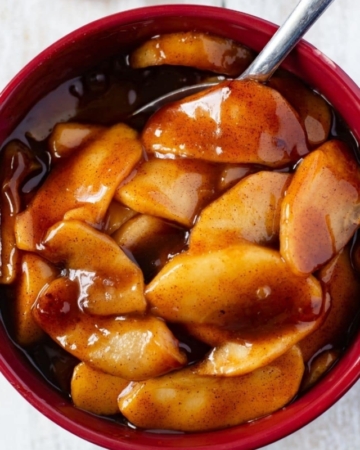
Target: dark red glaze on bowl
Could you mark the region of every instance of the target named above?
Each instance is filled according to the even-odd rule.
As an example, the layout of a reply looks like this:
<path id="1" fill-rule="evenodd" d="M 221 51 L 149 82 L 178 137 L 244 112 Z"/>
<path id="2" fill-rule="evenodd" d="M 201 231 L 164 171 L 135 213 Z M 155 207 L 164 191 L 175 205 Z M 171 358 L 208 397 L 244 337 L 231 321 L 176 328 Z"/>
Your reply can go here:
<path id="1" fill-rule="evenodd" d="M 360 332 L 356 335 L 343 357 L 325 378 L 309 392 L 287 407 L 269 416 L 251 423 L 215 432 L 184 434 L 149 433 L 124 427 L 98 418 L 75 408 L 45 382 L 21 352 L 9 339 L 4 329 L 0 325 L 0 370 L 13 386 L 35 407 L 46 416 L 69 431 L 98 445 L 111 449 L 128 449 L 137 450 L 158 447 L 165 449 L 183 448 L 190 449 L 248 449 L 260 447 L 275 441 L 299 429 L 328 409 L 360 378 Z M 173 5 L 137 9 L 110 16 L 92 23 L 68 35 L 47 49 L 34 59 L 14 78 L 0 95 L 0 145 L 37 100 L 64 81 L 80 74 L 100 61 L 153 35 L 172 31 L 197 29 L 210 32 L 237 40 L 258 51 L 262 48 L 276 29 L 274 25 L 252 16 L 229 10 L 203 6 Z M 325 96 L 345 120 L 356 138 L 360 142 L 360 89 L 340 68 L 311 45 L 301 42 L 284 63 L 284 67 L 299 76 Z"/>

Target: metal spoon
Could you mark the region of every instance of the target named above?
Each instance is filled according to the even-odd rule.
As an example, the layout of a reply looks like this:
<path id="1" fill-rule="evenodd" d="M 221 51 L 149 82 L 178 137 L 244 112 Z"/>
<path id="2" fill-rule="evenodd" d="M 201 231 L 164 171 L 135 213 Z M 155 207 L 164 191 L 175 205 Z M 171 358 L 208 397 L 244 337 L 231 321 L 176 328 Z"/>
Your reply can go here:
<path id="1" fill-rule="evenodd" d="M 325 10 L 334 0 L 300 0 L 296 7 L 281 27 L 277 31 L 249 67 L 236 79 L 241 80 L 256 80 L 262 82 L 267 81 L 285 58 L 306 32 L 317 20 Z M 156 110 L 166 103 L 180 99 L 215 85 L 220 82 L 209 82 L 185 87 L 168 93 L 141 107 L 131 114 L 132 117 L 139 114 L 147 114 Z"/>

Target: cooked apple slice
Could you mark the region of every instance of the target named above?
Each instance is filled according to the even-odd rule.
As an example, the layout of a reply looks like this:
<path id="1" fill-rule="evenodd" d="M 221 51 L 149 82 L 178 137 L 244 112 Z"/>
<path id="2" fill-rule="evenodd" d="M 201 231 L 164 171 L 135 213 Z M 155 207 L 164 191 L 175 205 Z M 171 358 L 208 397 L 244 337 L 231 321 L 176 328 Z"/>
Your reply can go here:
<path id="1" fill-rule="evenodd" d="M 319 272 L 318 277 L 321 282 L 323 287 L 329 294 L 331 298 L 331 307 L 327 316 L 323 323 L 316 331 L 305 338 L 299 344 L 306 362 L 310 360 L 320 349 L 330 345 L 336 349 L 340 349 L 344 346 L 349 328 L 356 314 L 360 307 L 360 281 L 352 266 L 350 255 L 350 246 L 347 246 L 337 255 Z"/>
<path id="2" fill-rule="evenodd" d="M 23 346 L 28 346 L 33 344 L 40 340 L 44 335 L 44 333 L 34 320 L 31 311 L 39 293 L 45 287 L 58 275 L 58 270 L 42 258 L 35 254 L 28 253 L 22 256 L 21 265 L 21 271 L 19 274 L 15 289 L 15 296 L 13 306 L 13 321 L 15 337 L 17 343 Z"/>
<path id="3" fill-rule="evenodd" d="M 137 262 L 142 270 L 145 280 L 150 281 L 156 273 L 158 273 L 171 257 L 184 249 L 187 233 L 184 229 L 153 216 L 145 215 L 138 215 L 124 224 L 112 237 L 119 246 L 131 252 Z"/>
<path id="4" fill-rule="evenodd" d="M 111 238 L 80 221 L 61 221 L 50 229 L 42 245 L 42 254 L 51 262 L 65 266 L 68 270 L 70 278 L 78 281 L 80 288 L 79 304 L 88 313 L 100 315 L 125 314 L 132 312 L 143 312 L 146 308 L 146 302 L 144 296 L 144 285 L 142 272 L 136 264 L 131 261 Z"/>
<path id="5" fill-rule="evenodd" d="M 74 123 L 60 123 L 56 124 L 48 140 L 48 145 L 50 153 L 54 159 L 57 159 L 69 156 L 76 150 L 96 139 L 100 133 L 104 132 L 107 129 L 104 127 L 90 124 Z"/>
<path id="6" fill-rule="evenodd" d="M 358 165 L 345 144 L 337 140 L 333 140 L 325 143 L 318 149 L 309 154 L 302 162 L 297 169 L 282 203 L 281 212 L 280 235 L 280 251 L 294 273 L 305 276 L 317 270 L 328 261 L 345 246 L 352 236 L 360 223 L 360 174 Z"/>
<path id="7" fill-rule="evenodd" d="M 1 154 L 1 162 L 2 176 L 0 176 L 1 189 L 0 193 L 1 215 L 0 244 L 0 283 L 5 284 L 9 284 L 14 281 L 19 270 L 20 258 L 20 254 L 16 246 L 14 227 L 16 215 L 21 211 L 22 207 L 19 191 L 22 183 L 29 174 L 40 166 L 28 148 L 19 141 L 15 140 L 9 143 L 3 150 Z"/>
<path id="8" fill-rule="evenodd" d="M 151 282 L 146 288 L 146 297 L 155 314 L 171 322 L 204 323 L 240 329 L 251 329 L 264 326 L 264 323 L 274 326 L 281 323 L 296 324 L 315 321 L 322 313 L 322 292 L 319 282 L 312 276 L 305 278 L 294 275 L 276 250 L 245 243 L 205 254 L 183 253 L 174 257 Z"/>
<path id="9" fill-rule="evenodd" d="M 213 199 L 216 180 L 216 170 L 214 165 L 201 161 L 185 159 L 160 159 L 152 158 L 141 165 L 138 169 L 135 177 L 117 189 L 115 196 L 116 199 L 134 210 L 142 213 L 161 217 L 191 227 L 196 216 L 203 207 Z"/>
<path id="10" fill-rule="evenodd" d="M 326 350 L 317 355 L 316 355 L 315 359 L 311 361 L 311 364 L 308 372 L 305 373 L 302 383 L 301 388 L 301 392 L 306 391 L 316 384 L 323 375 L 333 366 L 340 356 L 340 352 L 336 350 Z"/>
<path id="11" fill-rule="evenodd" d="M 327 298 L 322 312 L 315 320 L 296 324 L 287 323 L 286 320 L 280 321 L 274 325 L 268 325 L 265 321 L 262 326 L 255 327 L 251 330 L 232 330 L 225 327 L 219 327 L 214 325 L 198 324 L 188 324 L 184 327 L 188 332 L 199 340 L 214 347 L 199 364 L 193 367 L 197 373 L 202 375 L 235 376 L 243 375 L 270 363 L 290 349 L 295 344 L 318 328 L 324 320 L 330 305 L 329 297 Z"/>
<path id="12" fill-rule="evenodd" d="M 169 330 L 163 320 L 152 317 L 130 317 L 120 316 L 100 317 L 86 314 L 80 310 L 77 301 L 79 294 L 79 287 L 77 281 L 72 281 L 64 276 L 53 281 L 50 285 L 38 298 L 33 311 L 33 315 L 41 328 L 64 349 L 93 368 L 109 374 L 130 380 L 141 380 L 160 375 L 183 366 L 186 362 L 186 357 L 179 349 L 178 342 Z"/>
<path id="13" fill-rule="evenodd" d="M 114 194 L 116 187 L 130 172 L 142 156 L 142 147 L 135 131 L 123 124 L 119 124 L 112 127 L 100 135 L 96 140 L 57 164 L 53 169 L 27 209 L 17 216 L 15 229 L 17 245 L 20 249 L 34 251 L 40 244 L 48 228 L 63 219 L 78 219 L 86 222 L 94 226 L 100 226 Z"/>
<path id="14" fill-rule="evenodd" d="M 247 176 L 202 211 L 197 222 L 191 232 L 190 239 L 190 250 L 195 253 L 200 253 L 226 247 L 240 242 L 244 239 L 253 243 L 262 244 L 272 243 L 278 239 L 280 219 L 280 212 L 281 202 L 285 191 L 291 180 L 291 175 L 281 173 L 261 171 L 255 174 Z"/>
<path id="15" fill-rule="evenodd" d="M 218 191 L 222 192 L 230 188 L 246 176 L 256 171 L 256 167 L 252 165 L 240 164 L 233 164 L 227 163 L 229 164 L 224 164 L 222 171 L 220 173 L 218 184 Z"/>
<path id="16" fill-rule="evenodd" d="M 268 83 L 270 87 L 274 88 L 284 96 L 299 114 L 301 120 L 306 130 L 308 141 L 311 146 L 317 146 L 325 142 L 328 138 L 332 123 L 332 114 L 329 104 L 318 94 L 305 85 L 300 79 L 291 75 L 287 72 L 281 72 L 271 78 Z"/>
<path id="17" fill-rule="evenodd" d="M 80 363 L 75 367 L 71 381 L 71 397 L 75 406 L 79 408 L 98 415 L 112 415 L 119 412 L 117 399 L 119 395 L 129 383 L 129 381 L 94 369 L 85 363 Z"/>
<path id="18" fill-rule="evenodd" d="M 133 52 L 130 57 L 130 63 L 133 68 L 144 68 L 149 66 L 162 65 L 177 65 L 193 67 L 203 70 L 216 72 L 234 77 L 242 73 L 254 58 L 253 52 L 246 47 L 233 41 L 233 40 L 199 32 L 190 31 L 188 32 L 181 32 L 159 35 L 145 42 Z"/>
<path id="19" fill-rule="evenodd" d="M 304 372 L 304 367 L 301 353 L 297 347 L 293 348 L 269 365 L 258 369 L 252 373 L 238 377 L 214 377 L 202 376 L 194 373 L 191 367 L 155 379 L 132 383 L 119 395 L 119 408 L 123 415 L 132 423 L 138 427 L 149 429 L 164 429 L 191 432 L 219 429 L 240 424 L 269 414 L 286 405 L 294 396 L 297 392 Z"/>
<path id="20" fill-rule="evenodd" d="M 104 219 L 104 222 L 101 228 L 103 232 L 104 232 L 110 235 L 114 233 L 124 224 L 130 219 L 137 215 L 137 212 L 129 208 L 114 200 L 110 204 L 108 210 Z"/>
<path id="21" fill-rule="evenodd" d="M 272 167 L 284 166 L 297 160 L 308 153 L 305 133 L 297 114 L 284 98 L 275 90 L 253 81 L 226 81 L 212 88 L 163 107 L 150 118 L 143 131 L 142 138 L 146 151 L 150 153 L 164 153 L 216 162 L 261 164 Z"/>

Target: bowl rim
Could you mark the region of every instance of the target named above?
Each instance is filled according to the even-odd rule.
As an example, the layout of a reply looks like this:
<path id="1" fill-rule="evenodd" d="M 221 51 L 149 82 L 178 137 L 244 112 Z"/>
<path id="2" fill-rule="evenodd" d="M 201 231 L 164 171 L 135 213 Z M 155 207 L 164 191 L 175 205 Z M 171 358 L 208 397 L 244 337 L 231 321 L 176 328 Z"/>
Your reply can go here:
<path id="1" fill-rule="evenodd" d="M 328 373 L 322 381 L 290 406 L 292 414 L 286 414 L 287 407 L 269 416 L 246 425 L 250 431 L 236 440 L 228 429 L 206 433 L 195 433 L 199 436 L 211 435 L 215 441 L 214 446 L 223 449 L 241 449 L 258 447 L 268 444 L 284 437 L 306 425 L 328 409 L 341 397 L 345 394 L 360 377 L 360 330 L 338 364 Z M 248 14 L 219 7 L 198 5 L 161 5 L 132 9 L 98 19 L 71 32 L 42 51 L 17 73 L 0 94 L 0 107 L 3 100 L 14 94 L 25 78 L 39 67 L 45 59 L 53 58 L 73 41 L 110 26 L 129 24 L 157 18 L 181 15 L 185 17 L 194 16 L 211 19 L 215 13 L 217 19 L 234 22 L 256 28 L 261 28 L 268 36 L 276 31 L 277 26 L 261 18 Z M 179 436 L 183 439 L 185 435 L 163 435 L 140 431 L 144 442 L 121 441 L 115 446 L 114 439 L 76 423 L 61 411 L 55 409 L 43 399 L 40 393 L 32 392 L 25 376 L 26 370 L 18 372 L 16 362 L 6 360 L 0 347 L 0 371 L 23 397 L 44 415 L 65 429 L 93 443 L 111 448 L 140 450 L 146 448 L 154 448 L 157 441 L 164 450 L 179 447 L 202 449 L 209 448 L 209 445 L 203 446 L 200 442 L 197 446 L 179 445 Z M 347 74 L 312 45 L 303 40 L 296 46 L 296 52 L 310 55 L 314 61 L 319 58 L 326 64 L 335 77 L 345 84 L 349 92 L 360 101 L 360 89 Z M 262 429 L 260 435 L 253 436 L 256 428 Z M 269 417 L 273 421 L 276 416 L 275 424 L 269 422 Z M 360 137 L 360 132 L 356 132 L 358 140 Z M 257 427 L 256 423 L 262 425 Z"/>

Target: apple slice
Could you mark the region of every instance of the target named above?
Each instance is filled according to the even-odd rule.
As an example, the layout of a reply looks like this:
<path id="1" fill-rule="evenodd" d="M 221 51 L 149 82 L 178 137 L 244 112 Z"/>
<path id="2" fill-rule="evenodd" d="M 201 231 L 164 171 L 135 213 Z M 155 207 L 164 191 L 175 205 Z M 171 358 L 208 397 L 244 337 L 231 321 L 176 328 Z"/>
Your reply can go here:
<path id="1" fill-rule="evenodd" d="M 142 133 L 142 139 L 147 153 L 171 154 L 215 162 L 260 164 L 272 167 L 281 167 L 297 160 L 308 153 L 305 133 L 297 114 L 284 98 L 275 90 L 254 81 L 228 81 L 184 99 L 167 105 L 160 109 L 149 119 Z"/>
<path id="2" fill-rule="evenodd" d="M 190 432 L 199 432 L 224 428 L 240 424 L 269 414 L 283 407 L 294 397 L 298 390 L 304 370 L 303 360 L 299 350 L 296 346 L 270 364 L 245 375 L 237 377 L 216 377 L 202 376 L 193 372 L 191 367 L 155 379 L 130 383 L 119 396 L 119 408 L 123 415 L 135 426 L 146 429 L 163 429 Z"/>
<path id="3" fill-rule="evenodd" d="M 280 229 L 280 252 L 294 273 L 305 276 L 319 269 L 347 244 L 360 224 L 360 174 L 358 165 L 346 145 L 338 140 L 333 140 L 325 143 L 318 149 L 309 154 L 302 162 L 297 169 L 282 203 Z"/>
<path id="4" fill-rule="evenodd" d="M 180 32 L 160 35 L 148 40 L 135 50 L 130 56 L 130 63 L 133 68 L 144 68 L 149 66 L 162 65 L 176 65 L 187 66 L 203 70 L 216 72 L 234 77 L 242 73 L 254 58 L 253 52 L 246 47 L 233 41 L 233 40 L 199 32 L 190 31 L 188 32 Z"/>
<path id="5" fill-rule="evenodd" d="M 104 233 L 111 235 L 121 228 L 126 222 L 132 218 L 137 215 L 137 212 L 129 208 L 114 200 L 110 204 L 106 214 L 101 228 Z"/>
<path id="6" fill-rule="evenodd" d="M 143 276 L 139 267 L 128 258 L 115 242 L 115 241 L 105 234 L 80 221 L 61 221 L 50 229 L 42 245 L 42 253 L 49 261 L 66 267 L 70 278 L 78 281 L 80 288 L 79 304 L 88 313 L 100 315 L 124 314 L 132 312 L 143 312 L 146 308 L 146 303 L 143 292 L 144 288 Z"/>
<path id="7" fill-rule="evenodd" d="M 315 320 L 294 324 L 280 321 L 274 325 L 265 323 L 250 330 L 232 330 L 225 327 L 203 324 L 188 324 L 184 327 L 192 336 L 214 347 L 199 364 L 193 367 L 197 373 L 202 375 L 233 376 L 243 375 L 271 363 L 300 341 L 306 336 L 310 336 L 323 323 L 330 306 L 330 300 L 328 296 L 321 313 Z"/>
<path id="8" fill-rule="evenodd" d="M 89 315 L 81 311 L 78 306 L 79 289 L 78 282 L 69 280 L 66 276 L 55 280 L 39 296 L 33 310 L 33 316 L 41 328 L 56 342 L 67 351 L 92 367 L 103 372 L 129 380 L 141 380 L 158 376 L 180 367 L 186 364 L 186 357 L 179 349 L 178 342 L 162 320 L 150 316 L 146 317 L 137 317 L 113 316 L 105 317 Z"/>
<path id="9" fill-rule="evenodd" d="M 71 381 L 71 397 L 73 402 L 76 407 L 98 415 L 113 415 L 119 412 L 117 398 L 122 391 L 129 383 L 129 381 L 94 369 L 85 363 L 80 363 L 75 367 Z"/>
<path id="10" fill-rule="evenodd" d="M 136 163 L 140 160 L 142 153 L 142 147 L 135 131 L 123 124 L 119 124 L 112 127 L 99 135 L 98 139 L 61 161 L 55 166 L 27 209 L 17 216 L 15 229 L 17 245 L 21 250 L 36 251 L 48 229 L 57 222 L 64 219 L 78 219 L 86 222 L 94 226 L 100 226 L 116 189 L 118 185 L 130 172 Z"/>
<path id="11" fill-rule="evenodd" d="M 316 331 L 305 338 L 299 344 L 306 362 L 310 360 L 319 350 L 329 346 L 339 350 L 342 349 L 346 341 L 349 328 L 360 306 L 360 281 L 352 266 L 350 255 L 351 250 L 350 245 L 341 250 L 319 273 L 318 277 L 322 284 L 324 290 L 329 293 L 331 300 L 331 307 L 327 316 L 323 323 Z"/>
<path id="12" fill-rule="evenodd" d="M 196 323 L 203 323 L 245 330 L 264 326 L 264 324 L 275 326 L 282 323 L 295 324 L 314 321 L 322 315 L 323 303 L 322 291 L 319 282 L 312 276 L 305 278 L 294 275 L 277 251 L 251 244 L 244 243 L 204 254 L 183 253 L 174 257 L 159 273 L 146 288 L 145 295 L 155 314 L 171 322 Z"/>
<path id="13" fill-rule="evenodd" d="M 203 210 L 191 232 L 190 239 L 190 250 L 195 253 L 200 253 L 226 247 L 240 242 L 244 239 L 253 243 L 262 244 L 270 244 L 278 239 L 280 220 L 280 212 L 281 202 L 285 191 L 291 180 L 291 175 L 280 173 L 262 171 L 246 177 Z"/>
<path id="14" fill-rule="evenodd" d="M 31 310 L 41 290 L 46 287 L 49 283 L 57 277 L 59 271 L 49 263 L 39 256 L 35 254 L 28 253 L 22 255 L 21 262 L 21 268 L 15 288 L 15 296 L 13 306 L 13 320 L 15 339 L 17 343 L 23 346 L 29 346 L 39 341 L 45 334 L 33 319 Z"/>
<path id="15" fill-rule="evenodd" d="M 160 217 L 177 222 L 188 227 L 192 225 L 196 216 L 206 204 L 210 202 L 214 195 L 216 180 L 216 170 L 214 165 L 201 161 L 185 159 L 160 159 L 152 158 L 141 165 L 132 179 L 118 188 L 115 194 L 116 199 L 136 211 L 143 213 Z"/>
<path id="16" fill-rule="evenodd" d="M 60 123 L 56 124 L 48 140 L 48 147 L 51 155 L 54 160 L 70 156 L 74 152 L 78 150 L 83 146 L 88 144 L 96 138 L 107 129 L 104 127 L 90 124 L 74 123 Z"/>
<path id="17" fill-rule="evenodd" d="M 299 114 L 301 120 L 306 130 L 308 141 L 311 146 L 317 146 L 325 142 L 328 138 L 332 123 L 332 115 L 330 107 L 323 97 L 308 87 L 299 79 L 291 75 L 287 72 L 279 72 L 274 76 L 272 76 L 268 83 L 269 86 L 275 89 L 283 95 L 295 109 Z"/>
<path id="18" fill-rule="evenodd" d="M 312 387 L 333 367 L 340 356 L 340 351 L 336 350 L 323 350 L 321 353 L 317 354 L 311 362 L 310 366 L 306 372 L 305 372 L 301 386 L 301 392 L 307 391 Z"/>
<path id="19" fill-rule="evenodd" d="M 16 245 L 16 240 L 14 230 L 16 215 L 20 212 L 23 207 L 19 191 L 23 182 L 30 173 L 40 167 L 39 163 L 36 161 L 29 148 L 19 141 L 15 140 L 7 144 L 1 153 L 1 160 L 0 158 L 2 172 L 0 179 L 1 186 L 0 197 L 1 210 L 0 213 L 1 220 L 0 239 L 0 284 L 9 284 L 14 281 L 19 271 L 20 259 L 20 253 Z"/>
<path id="20" fill-rule="evenodd" d="M 231 187 L 246 176 L 257 171 L 256 166 L 243 164 L 235 164 L 225 163 L 221 171 L 218 182 L 218 188 L 219 192 L 223 192 Z M 261 167 L 259 166 L 258 170 L 261 170 Z"/>

